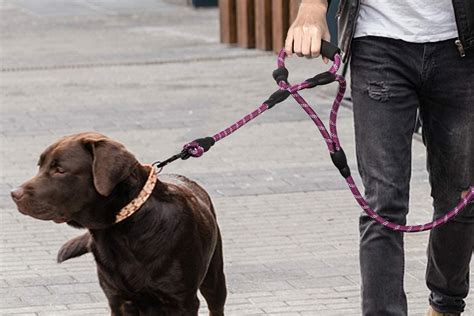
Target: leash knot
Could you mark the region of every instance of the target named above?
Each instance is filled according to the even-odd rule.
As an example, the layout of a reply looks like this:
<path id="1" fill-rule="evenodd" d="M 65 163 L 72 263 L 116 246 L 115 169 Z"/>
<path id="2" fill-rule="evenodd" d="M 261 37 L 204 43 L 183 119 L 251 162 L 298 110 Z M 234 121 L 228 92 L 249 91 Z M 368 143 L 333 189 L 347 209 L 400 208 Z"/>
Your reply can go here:
<path id="1" fill-rule="evenodd" d="M 185 159 L 189 158 L 189 156 L 195 157 L 196 158 L 202 156 L 205 151 L 204 149 L 198 142 L 194 141 L 183 146 L 183 151 L 187 157 L 183 157 L 183 159 Z"/>

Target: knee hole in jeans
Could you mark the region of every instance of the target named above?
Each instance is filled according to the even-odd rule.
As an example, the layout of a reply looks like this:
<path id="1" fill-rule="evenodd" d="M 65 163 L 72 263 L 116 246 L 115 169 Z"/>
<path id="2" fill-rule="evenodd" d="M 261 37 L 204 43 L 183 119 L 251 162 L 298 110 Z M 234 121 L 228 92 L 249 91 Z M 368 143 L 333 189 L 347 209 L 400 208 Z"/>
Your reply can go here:
<path id="1" fill-rule="evenodd" d="M 369 81 L 367 89 L 369 97 L 374 100 L 381 102 L 385 102 L 389 100 L 390 95 L 390 91 L 385 82 L 383 81 Z"/>

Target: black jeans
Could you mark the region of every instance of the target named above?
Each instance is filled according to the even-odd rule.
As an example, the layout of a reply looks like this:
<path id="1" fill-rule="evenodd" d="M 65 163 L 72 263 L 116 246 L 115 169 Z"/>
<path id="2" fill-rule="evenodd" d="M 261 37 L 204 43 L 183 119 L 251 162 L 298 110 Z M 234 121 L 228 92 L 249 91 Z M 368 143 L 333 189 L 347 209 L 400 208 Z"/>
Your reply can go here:
<path id="1" fill-rule="evenodd" d="M 424 140 L 427 150 L 427 161 L 434 207 L 434 217 L 438 217 L 453 208 L 461 197 L 462 192 L 474 183 L 474 55 L 460 58 L 453 40 L 431 43 L 409 43 L 399 40 L 377 37 L 363 37 L 354 40 L 352 46 L 351 77 L 358 165 L 365 189 L 366 198 L 373 209 L 391 221 L 405 225 L 408 211 L 412 137 L 418 108 L 421 114 Z M 365 214 L 360 219 L 360 264 L 362 279 L 362 307 L 364 316 L 407 316 L 407 306 L 403 283 L 404 267 L 404 253 L 403 234 L 391 231 L 374 222 Z M 464 300 L 469 290 L 469 267 L 474 245 L 474 206 L 472 202 L 452 221 L 431 231 L 429 243 L 426 282 L 431 291 L 430 304 L 437 310 L 443 312 L 462 312 L 465 305 Z"/>

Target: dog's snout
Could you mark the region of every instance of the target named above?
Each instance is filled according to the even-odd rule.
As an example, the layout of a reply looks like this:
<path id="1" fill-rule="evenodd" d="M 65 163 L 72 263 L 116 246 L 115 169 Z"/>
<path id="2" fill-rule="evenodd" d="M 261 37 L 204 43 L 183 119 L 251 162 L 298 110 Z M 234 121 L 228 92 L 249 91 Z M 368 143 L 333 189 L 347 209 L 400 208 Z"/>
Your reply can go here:
<path id="1" fill-rule="evenodd" d="M 11 196 L 14 201 L 18 201 L 23 197 L 25 192 L 23 188 L 19 187 L 11 191 Z"/>

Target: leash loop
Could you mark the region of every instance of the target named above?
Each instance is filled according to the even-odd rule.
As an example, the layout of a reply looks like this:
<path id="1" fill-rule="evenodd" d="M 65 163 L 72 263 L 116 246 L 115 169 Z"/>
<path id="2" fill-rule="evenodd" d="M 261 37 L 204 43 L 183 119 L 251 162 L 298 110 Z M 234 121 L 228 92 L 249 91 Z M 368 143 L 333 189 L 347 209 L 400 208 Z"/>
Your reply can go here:
<path id="1" fill-rule="evenodd" d="M 196 158 L 202 156 L 204 152 L 208 151 L 215 143 L 215 140 L 211 137 L 207 137 L 203 138 L 200 138 L 193 141 L 189 143 L 184 145 L 181 154 L 181 159 L 185 160 L 189 158 L 190 157 L 194 157 Z"/>
<path id="2" fill-rule="evenodd" d="M 182 158 L 183 160 L 187 159 L 192 156 L 196 158 L 202 156 L 204 152 L 204 149 L 195 141 L 194 141 L 184 145 L 182 155 L 181 159 Z"/>

